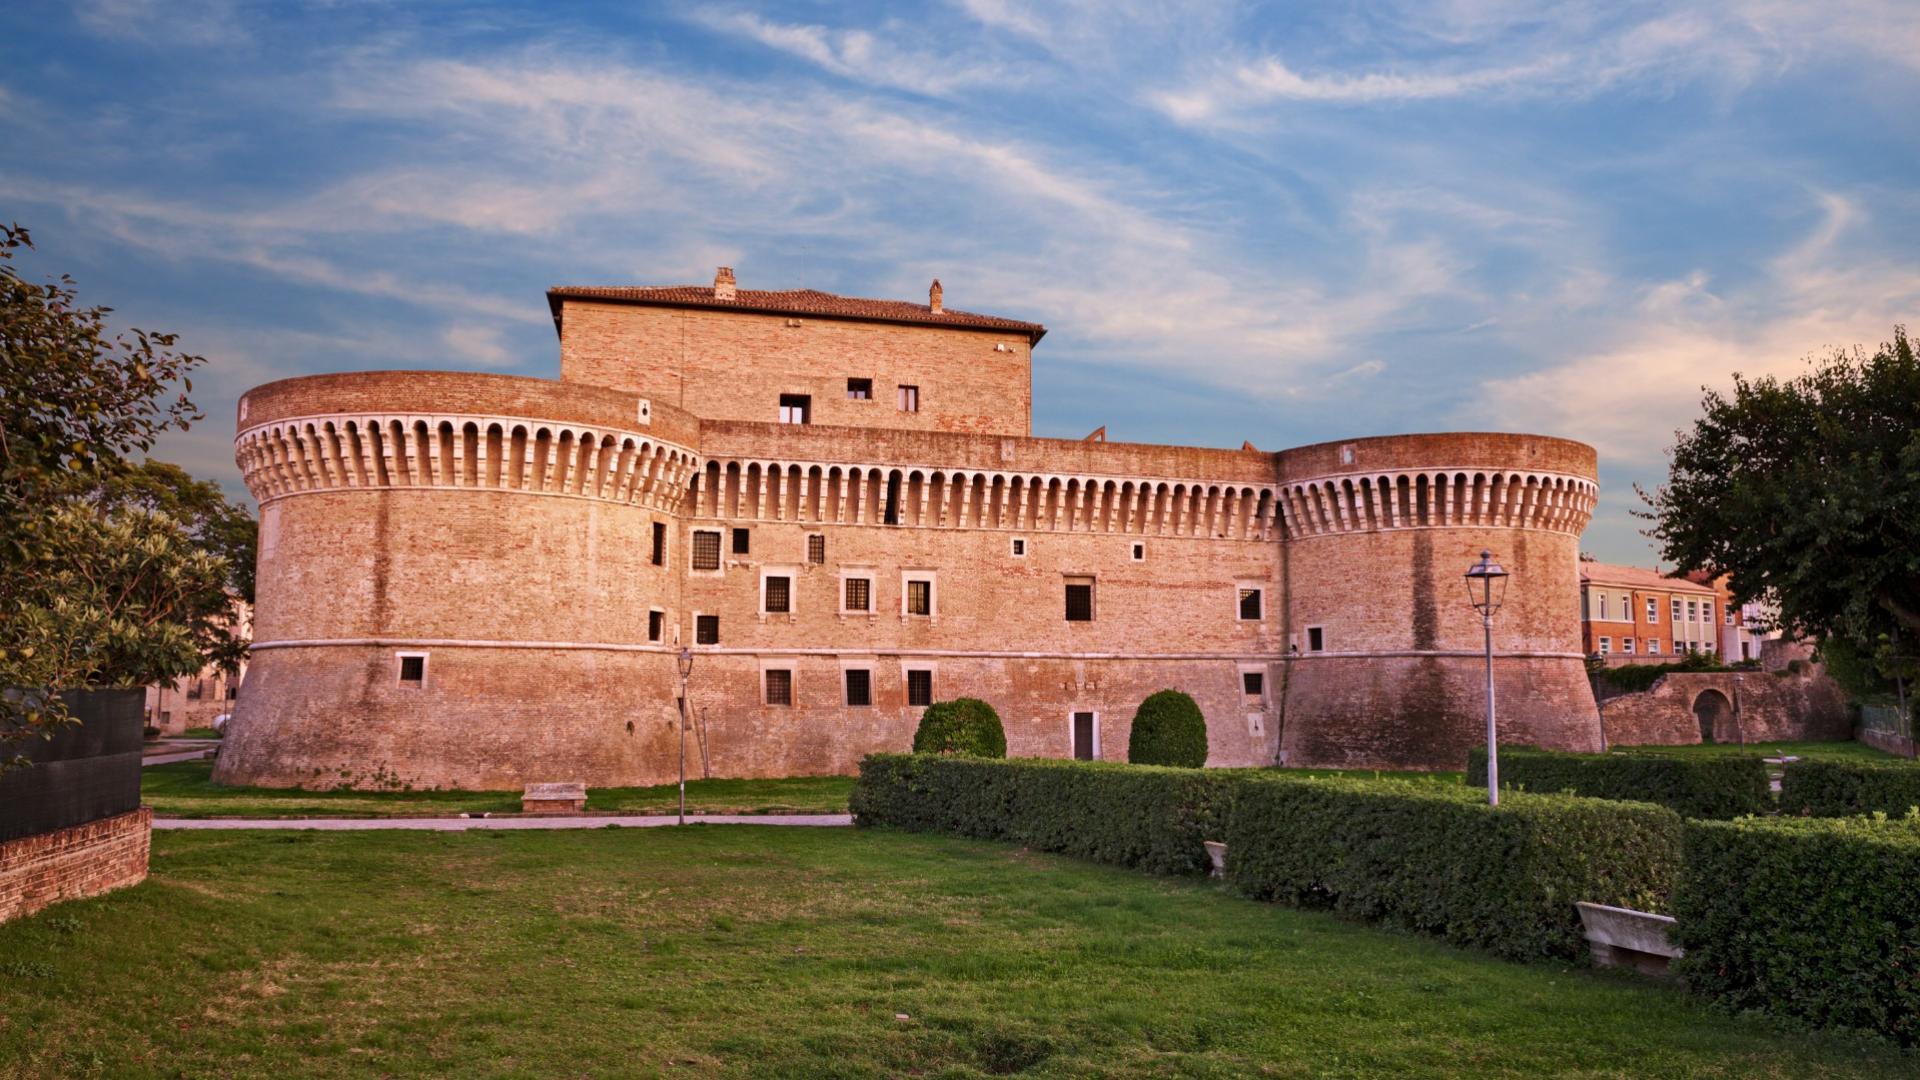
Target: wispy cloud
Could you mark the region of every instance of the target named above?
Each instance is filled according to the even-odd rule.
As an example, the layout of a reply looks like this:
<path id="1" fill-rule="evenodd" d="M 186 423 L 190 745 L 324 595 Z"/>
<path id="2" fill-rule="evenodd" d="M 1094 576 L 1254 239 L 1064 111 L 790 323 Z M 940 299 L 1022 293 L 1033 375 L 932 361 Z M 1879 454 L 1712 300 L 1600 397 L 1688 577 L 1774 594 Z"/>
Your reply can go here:
<path id="1" fill-rule="evenodd" d="M 1021 81 L 1016 72 L 979 56 L 942 56 L 904 46 L 900 42 L 864 29 L 836 29 L 818 25 L 775 22 L 746 11 L 721 12 L 705 11 L 695 15 L 695 21 L 715 31 L 744 38 L 807 61 L 835 75 L 871 85 L 896 88 L 934 97 L 944 97 L 965 89 L 990 86 L 1008 88 Z"/>

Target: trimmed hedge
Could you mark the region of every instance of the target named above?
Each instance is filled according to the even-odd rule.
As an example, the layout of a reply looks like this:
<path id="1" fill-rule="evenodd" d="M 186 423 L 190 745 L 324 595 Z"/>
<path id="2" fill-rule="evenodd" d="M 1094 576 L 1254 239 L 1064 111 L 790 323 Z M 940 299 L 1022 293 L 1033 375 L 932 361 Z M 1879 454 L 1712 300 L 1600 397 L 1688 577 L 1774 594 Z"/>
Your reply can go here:
<path id="1" fill-rule="evenodd" d="M 1687 952 L 1675 965 L 1691 989 L 1735 1010 L 1760 1009 L 1819 1025 L 1871 1029 L 1909 1046 L 1920 1045 L 1920 817 L 1895 820 L 1858 817 L 1830 819 L 1783 819 L 1688 823 L 1683 836 L 1684 867 L 1677 880 L 1672 913 L 1678 920 L 1676 940 Z"/>
<path id="2" fill-rule="evenodd" d="M 1663 911 L 1678 864 L 1682 818 L 1663 806 L 1564 796 L 1508 795 L 1497 810 L 1466 788 L 1401 781 L 1268 776 L 1247 778 L 1237 786 L 1226 835 L 1229 880 L 1250 897 L 1334 911 L 1436 935 L 1513 958 L 1577 958 L 1587 949 L 1574 901 L 1583 900 L 1653 911 Z"/>
<path id="3" fill-rule="evenodd" d="M 957 754 L 988 758 L 1006 758 L 1006 745 L 1003 724 L 990 703 L 974 698 L 960 698 L 954 700 L 934 703 L 925 710 L 916 729 L 913 745 L 915 753 Z"/>
<path id="4" fill-rule="evenodd" d="M 1131 726 L 1128 748 L 1128 762 L 1136 764 L 1199 768 L 1205 766 L 1208 752 L 1207 728 L 1204 716 L 1192 697 L 1180 691 L 1163 689 L 1148 696 L 1138 709 Z"/>
<path id="5" fill-rule="evenodd" d="M 1031 848 L 1160 873 L 1203 873 L 1211 866 L 1201 841 L 1219 838 L 1238 774 L 1219 770 L 1179 769 L 1051 759 L 988 759 L 923 755 L 871 754 L 864 759 L 849 803 L 856 823 L 1014 842 Z"/>
<path id="6" fill-rule="evenodd" d="M 1882 812 L 1894 817 L 1902 817 L 1912 808 L 1920 805 L 1920 765 L 1896 762 L 1882 763 L 1812 758 L 1790 762 L 1784 768 L 1779 804 L 1782 815 L 1836 817 Z"/>
<path id="7" fill-rule="evenodd" d="M 1513 787 L 1539 794 L 1566 792 L 1587 797 L 1657 803 L 1686 816 L 1723 819 L 1772 812 L 1775 806 L 1766 765 L 1760 755 L 1662 756 L 1655 753 L 1580 753 L 1547 751 L 1525 746 L 1500 747 L 1500 778 L 1503 789 Z M 1483 746 L 1470 751 L 1465 782 L 1484 789 L 1486 782 L 1486 752 Z"/>

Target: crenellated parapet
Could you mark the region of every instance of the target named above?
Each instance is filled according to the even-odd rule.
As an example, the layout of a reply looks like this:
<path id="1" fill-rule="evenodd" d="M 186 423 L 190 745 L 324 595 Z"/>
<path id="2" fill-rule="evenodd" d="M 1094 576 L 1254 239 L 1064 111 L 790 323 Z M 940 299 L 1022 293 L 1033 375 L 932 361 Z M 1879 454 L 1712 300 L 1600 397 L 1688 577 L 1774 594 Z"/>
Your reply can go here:
<path id="1" fill-rule="evenodd" d="M 1590 518 L 1598 496 L 1598 485 L 1589 478 L 1561 473 L 1442 468 L 1328 476 L 1290 482 L 1281 488 L 1280 500 L 1289 537 L 1400 529 L 1468 526 L 1541 530 L 1579 535 Z"/>
<path id="2" fill-rule="evenodd" d="M 329 413 L 274 420 L 242 430 L 236 440 L 236 455 L 249 489 L 262 504 L 299 493 L 378 488 L 486 489 L 605 500 L 675 511 L 699 462 L 693 450 L 639 432 L 537 418 L 451 414 Z"/>

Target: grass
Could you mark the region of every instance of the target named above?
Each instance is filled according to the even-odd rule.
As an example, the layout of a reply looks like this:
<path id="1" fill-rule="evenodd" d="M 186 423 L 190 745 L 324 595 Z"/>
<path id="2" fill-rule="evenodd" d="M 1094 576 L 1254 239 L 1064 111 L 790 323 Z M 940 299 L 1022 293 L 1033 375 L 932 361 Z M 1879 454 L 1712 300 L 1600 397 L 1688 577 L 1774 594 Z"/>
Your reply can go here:
<path id="1" fill-rule="evenodd" d="M 178 737 L 198 739 L 218 739 L 222 737 L 222 732 L 210 727 L 186 728 Z"/>
<path id="2" fill-rule="evenodd" d="M 192 761 L 147 767 L 142 772 L 142 798 L 161 817 L 296 817 L 319 816 L 366 817 L 409 815 L 450 816 L 464 813 L 519 812 L 519 792 L 422 791 L 374 792 L 344 790 L 320 791 L 217 785 L 211 781 L 212 762 Z M 690 780 L 687 785 L 689 813 L 845 813 L 852 777 L 804 777 L 778 780 Z M 674 784 L 649 787 L 589 789 L 589 811 L 663 815 L 677 810 L 678 788 Z"/>
<path id="3" fill-rule="evenodd" d="M 149 882 L 0 927 L 0 1077 L 317 1076 L 1197 1076 L 1910 1076 L 1920 1061 L 1880 1043 L 1772 1028 L 1749 1018 L 1717 1015 L 1675 990 L 1621 976 L 1548 965 L 1517 965 L 1320 915 L 1247 902 L 1199 880 L 1156 879 L 998 845 L 885 831 L 708 827 L 539 833 L 157 833 Z"/>
<path id="4" fill-rule="evenodd" d="M 1863 743 L 1846 741 L 1791 741 L 1741 744 L 1719 742 L 1715 743 L 1671 746 L 1661 745 L 1614 747 L 1622 751 L 1688 756 L 1712 756 L 1734 754 L 1756 754 L 1768 757 L 1790 755 L 1806 757 L 1839 758 L 1887 762 L 1903 759 Z"/>

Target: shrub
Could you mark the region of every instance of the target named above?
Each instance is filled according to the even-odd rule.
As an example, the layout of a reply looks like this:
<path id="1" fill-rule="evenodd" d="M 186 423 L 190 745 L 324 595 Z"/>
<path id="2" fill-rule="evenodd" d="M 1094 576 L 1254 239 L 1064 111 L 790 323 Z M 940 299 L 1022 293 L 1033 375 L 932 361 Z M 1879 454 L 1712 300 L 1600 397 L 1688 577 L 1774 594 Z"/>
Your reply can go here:
<path id="1" fill-rule="evenodd" d="M 990 758 L 1005 758 L 1006 744 L 1003 726 L 995 710 L 986 702 L 972 697 L 931 704 L 923 713 L 912 746 L 915 753 L 951 754 Z"/>
<path id="2" fill-rule="evenodd" d="M 1719 672 L 1731 670 L 1711 653 L 1694 652 L 1675 662 L 1660 664 L 1633 664 L 1605 667 L 1596 673 L 1605 681 L 1620 689 L 1635 692 L 1647 691 L 1658 679 L 1670 673 L 1681 672 Z"/>
<path id="3" fill-rule="evenodd" d="M 1920 765 L 1896 761 L 1879 762 L 1825 759 L 1807 759 L 1786 763 L 1779 802 L 1781 814 L 1821 817 L 1836 817 L 1881 812 L 1897 817 L 1905 815 L 1911 807 L 1920 806 Z"/>
<path id="4" fill-rule="evenodd" d="M 925 755 L 873 754 L 864 759 L 849 803 L 856 823 L 1019 843 L 1031 848 L 1161 873 L 1198 873 L 1210 865 L 1201 841 L 1219 838 L 1237 773 L 1214 770 L 1167 769 L 1114 763 L 1031 759 L 993 760 Z"/>
<path id="5" fill-rule="evenodd" d="M 1566 792 L 1586 797 L 1649 802 L 1669 807 L 1685 816 L 1723 819 L 1770 812 L 1775 808 L 1766 764 L 1759 755 L 1667 756 L 1646 752 L 1593 754 L 1546 751 L 1524 746 L 1500 748 L 1500 779 L 1503 788 L 1512 787 L 1543 794 Z M 1486 750 L 1482 746 L 1469 752 L 1466 783 L 1483 788 L 1486 782 Z"/>
<path id="6" fill-rule="evenodd" d="M 1920 909 L 1914 883 L 1920 880 L 1920 819 L 1853 818 L 1688 822 L 1683 833 L 1684 866 L 1675 888 L 1676 941 L 1687 953 L 1675 964 L 1690 988 L 1734 1010 L 1759 1009 L 1819 1025 L 1870 1029 L 1913 1047 L 1920 1040 Z"/>
<path id="7" fill-rule="evenodd" d="M 1182 692 L 1168 689 L 1150 694 L 1140 706 L 1134 718 L 1128 743 L 1128 762 L 1135 764 L 1199 768 L 1205 765 L 1208 751 L 1207 734 L 1204 716 L 1192 697 Z"/>
<path id="8" fill-rule="evenodd" d="M 1659 912 L 1665 905 L 1679 858 L 1681 817 L 1655 805 L 1570 797 L 1512 794 L 1496 809 L 1466 788 L 1403 781 L 1263 776 L 1238 782 L 1226 832 L 1228 876 L 1239 890 L 1255 898 L 1322 908 L 1432 934 L 1514 958 L 1575 958 L 1586 948 L 1575 901 L 1582 900 Z"/>

